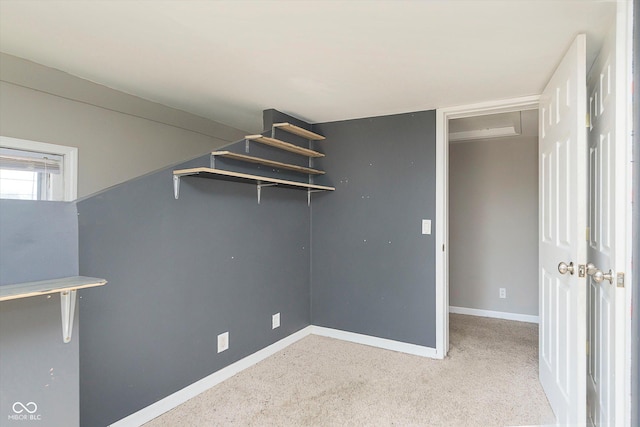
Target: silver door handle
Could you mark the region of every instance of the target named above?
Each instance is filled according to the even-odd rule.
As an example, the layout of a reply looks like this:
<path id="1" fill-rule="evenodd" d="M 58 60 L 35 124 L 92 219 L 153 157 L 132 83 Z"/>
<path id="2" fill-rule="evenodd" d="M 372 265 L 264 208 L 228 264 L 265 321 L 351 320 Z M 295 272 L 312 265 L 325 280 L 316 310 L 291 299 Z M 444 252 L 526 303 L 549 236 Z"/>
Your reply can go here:
<path id="1" fill-rule="evenodd" d="M 558 265 L 558 271 L 563 275 L 567 273 L 568 271 L 572 276 L 574 273 L 574 266 L 572 261 L 568 265 L 564 262 L 560 262 Z"/>
<path id="2" fill-rule="evenodd" d="M 591 276 L 595 274 L 598 270 L 599 271 L 595 265 L 593 263 L 589 262 L 586 266 L 586 273 Z"/>
<path id="3" fill-rule="evenodd" d="M 608 273 L 604 273 L 601 271 L 596 269 L 595 274 L 594 272 L 592 276 L 593 280 L 597 283 L 601 283 L 604 280 L 608 280 L 611 285 L 613 282 L 613 275 L 611 270 L 610 269 Z"/>

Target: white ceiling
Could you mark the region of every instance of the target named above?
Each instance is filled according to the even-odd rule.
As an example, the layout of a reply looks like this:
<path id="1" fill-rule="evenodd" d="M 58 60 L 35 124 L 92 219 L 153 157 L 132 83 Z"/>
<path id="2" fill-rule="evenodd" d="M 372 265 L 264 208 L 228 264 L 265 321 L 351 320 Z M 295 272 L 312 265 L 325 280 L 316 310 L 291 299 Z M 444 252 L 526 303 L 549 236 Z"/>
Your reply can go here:
<path id="1" fill-rule="evenodd" d="M 566 49 L 578 33 L 587 32 L 589 58 L 594 57 L 615 12 L 615 2 L 598 0 L 502 0 L 344 1 L 106 1 L 0 0 L 0 51 L 37 62 L 119 90 L 253 132 L 262 130 L 261 115 L 264 108 L 275 108 L 311 122 L 324 122 L 437 108 L 540 93 Z"/>

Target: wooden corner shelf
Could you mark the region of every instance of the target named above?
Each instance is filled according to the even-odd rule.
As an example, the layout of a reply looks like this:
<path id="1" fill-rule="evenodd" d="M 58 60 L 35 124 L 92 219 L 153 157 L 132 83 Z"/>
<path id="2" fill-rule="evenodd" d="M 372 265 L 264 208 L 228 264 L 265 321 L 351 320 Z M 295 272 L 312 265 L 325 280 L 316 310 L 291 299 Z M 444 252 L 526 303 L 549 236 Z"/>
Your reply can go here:
<path id="1" fill-rule="evenodd" d="M 324 154 L 319 152 L 298 146 L 275 138 L 268 137 L 261 135 L 249 135 L 245 136 L 246 140 L 260 143 L 281 149 L 290 152 L 300 155 L 317 158 L 326 156 Z"/>
<path id="2" fill-rule="evenodd" d="M 302 137 L 307 139 L 316 141 L 325 140 L 325 137 L 305 129 L 289 123 L 283 122 L 285 123 L 277 123 L 273 124 L 273 128 L 281 129 L 288 132 Z"/>
<path id="3" fill-rule="evenodd" d="M 217 151 L 211 153 L 212 156 L 217 157 L 221 157 L 241 161 L 274 167 L 276 168 L 289 170 L 300 173 L 317 175 L 324 174 L 324 171 L 311 168 L 279 162 L 267 159 L 240 154 L 227 151 Z"/>
<path id="4" fill-rule="evenodd" d="M 106 285 L 107 281 L 104 279 L 82 276 L 72 276 L 57 279 L 13 284 L 0 286 L 0 301 L 5 301 L 50 294 L 56 293 L 60 293 L 62 324 L 63 342 L 68 344 L 71 340 L 76 301 L 76 294 L 77 290 Z"/>

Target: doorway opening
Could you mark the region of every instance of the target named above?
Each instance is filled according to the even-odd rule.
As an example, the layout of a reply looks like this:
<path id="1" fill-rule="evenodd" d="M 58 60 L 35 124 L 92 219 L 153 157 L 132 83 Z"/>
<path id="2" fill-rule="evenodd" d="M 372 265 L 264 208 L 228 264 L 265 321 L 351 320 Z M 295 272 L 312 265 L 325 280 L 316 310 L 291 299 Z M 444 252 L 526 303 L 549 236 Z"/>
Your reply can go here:
<path id="1" fill-rule="evenodd" d="M 538 110 L 532 109 L 449 119 L 448 217 L 449 231 L 449 311 L 454 313 L 538 323 Z"/>
<path id="2" fill-rule="evenodd" d="M 449 129 L 451 121 L 457 119 L 513 112 L 524 112 L 538 109 L 539 101 L 539 95 L 520 98 L 438 109 L 436 113 L 436 226 L 436 356 L 444 359 L 449 349 L 449 286 L 450 275 L 449 236 L 449 185 Z M 492 272 L 497 279 L 501 272 Z"/>

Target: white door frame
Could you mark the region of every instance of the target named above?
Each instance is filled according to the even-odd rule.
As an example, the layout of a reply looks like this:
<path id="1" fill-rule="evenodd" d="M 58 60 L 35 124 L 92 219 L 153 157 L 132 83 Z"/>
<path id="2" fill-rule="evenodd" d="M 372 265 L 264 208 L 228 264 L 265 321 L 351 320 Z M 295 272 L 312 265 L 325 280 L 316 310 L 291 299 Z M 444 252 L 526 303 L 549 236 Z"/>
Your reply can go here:
<path id="1" fill-rule="evenodd" d="M 436 109 L 436 216 L 435 220 L 436 256 L 436 358 L 444 358 L 449 351 L 449 285 L 448 270 L 449 266 L 448 251 L 448 237 L 449 233 L 448 220 L 448 198 L 449 194 L 448 175 L 449 160 L 448 121 L 452 119 L 498 113 L 538 109 L 540 95 L 531 96 L 459 106 Z"/>
<path id="2" fill-rule="evenodd" d="M 630 426 L 632 405 L 631 394 L 632 338 L 631 340 L 632 322 L 632 293 L 639 289 L 632 289 L 632 284 L 636 281 L 632 276 L 632 242 L 631 233 L 632 229 L 633 159 L 633 81 L 633 31 L 634 1 L 617 0 L 616 36 L 616 50 L 620 60 L 616 77 L 619 88 L 616 95 L 616 101 L 621 112 L 616 122 L 616 133 L 621 136 L 618 140 L 624 142 L 627 151 L 622 155 L 624 164 L 616 171 L 617 179 L 622 179 L 626 187 L 621 186 L 616 189 L 616 197 L 620 197 L 624 204 L 624 210 L 620 219 L 626 224 L 622 233 L 626 240 L 623 245 L 625 249 L 624 265 L 625 281 L 625 288 L 617 290 L 623 293 L 623 304 L 619 304 L 624 310 L 624 327 L 616 327 L 616 340 L 623 341 L 616 344 L 616 363 L 623 366 L 616 366 L 616 375 L 623 375 L 625 379 L 622 391 L 625 397 L 622 402 L 616 401 L 616 411 L 624 414 L 624 426 Z M 636 90 L 640 82 L 635 82 Z M 624 358 L 624 363 L 619 362 Z M 639 128 L 634 132 L 640 132 Z"/>
<path id="3" fill-rule="evenodd" d="M 616 375 L 624 375 L 624 385 L 618 383 L 616 392 L 623 393 L 625 398 L 616 401 L 616 413 L 623 413 L 623 422 L 625 426 L 631 426 L 631 381 L 632 351 L 631 346 L 633 342 L 631 338 L 632 324 L 632 293 L 639 289 L 632 289 L 632 284 L 636 281 L 632 276 L 632 241 L 631 234 L 632 228 L 633 160 L 633 67 L 633 9 L 634 5 L 633 1 L 617 0 L 616 33 L 616 53 L 619 62 L 616 69 L 617 91 L 616 96 L 617 108 L 620 112 L 616 117 L 616 134 L 620 135 L 617 140 L 624 143 L 626 151 L 622 150 L 618 162 L 624 164 L 615 170 L 616 179 L 623 183 L 616 188 L 616 197 L 621 199 L 624 207 L 616 220 L 625 222 L 624 230 L 615 238 L 627 240 L 622 244 L 625 253 L 623 267 L 625 275 L 625 287 L 617 289 L 618 293 L 616 298 L 622 293 L 622 302 L 619 307 L 623 309 L 624 323 L 616 321 Z M 635 82 L 636 90 L 640 82 Z M 620 272 L 619 267 L 615 266 L 616 270 Z M 640 132 L 639 128 L 634 132 Z"/>

